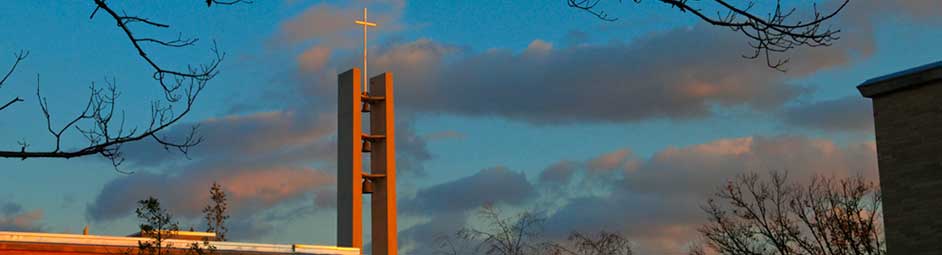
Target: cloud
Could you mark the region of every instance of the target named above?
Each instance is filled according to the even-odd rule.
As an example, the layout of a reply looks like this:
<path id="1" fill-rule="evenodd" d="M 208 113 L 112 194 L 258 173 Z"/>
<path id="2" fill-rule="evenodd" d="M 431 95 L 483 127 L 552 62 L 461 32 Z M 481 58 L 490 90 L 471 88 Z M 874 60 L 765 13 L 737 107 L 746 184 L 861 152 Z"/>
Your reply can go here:
<path id="1" fill-rule="evenodd" d="M 330 56 L 331 52 L 331 48 L 316 46 L 318 47 L 313 47 L 305 51 L 300 55 L 299 55 L 297 60 L 302 71 L 317 71 L 322 69 L 326 64 Z"/>
<path id="2" fill-rule="evenodd" d="M 360 48 L 358 32 L 355 30 L 354 17 L 363 17 L 363 7 L 367 6 L 373 11 L 368 13 L 368 20 L 376 24 L 383 29 L 373 29 L 372 36 L 376 33 L 390 33 L 402 30 L 405 26 L 401 21 L 406 1 L 396 0 L 389 1 L 353 1 L 340 5 L 328 3 L 320 3 L 309 6 L 301 13 L 283 22 L 271 42 L 279 47 L 297 45 L 314 45 L 304 52 L 309 53 L 316 49 L 325 50 L 318 53 L 329 57 L 331 50 Z"/>
<path id="3" fill-rule="evenodd" d="M 759 172 L 782 171 L 788 173 L 792 181 L 806 181 L 813 175 L 844 177 L 860 175 L 872 180 L 877 181 L 876 151 L 874 142 L 869 142 L 840 146 L 829 140 L 808 138 L 799 136 L 778 136 L 772 137 L 754 136 L 750 137 L 719 139 L 711 142 L 683 147 L 671 147 L 658 152 L 651 157 L 638 162 L 638 169 L 622 173 L 622 177 L 612 174 L 616 181 L 587 183 L 581 185 L 609 185 L 610 192 L 570 198 L 548 219 L 547 233 L 552 237 L 561 238 L 573 230 L 588 232 L 602 230 L 621 231 L 634 241 L 639 251 L 655 254 L 681 253 L 683 246 L 697 236 L 696 229 L 705 219 L 699 207 L 717 187 L 736 175 L 745 172 Z M 586 188 L 575 186 L 576 190 Z"/>
<path id="4" fill-rule="evenodd" d="M 622 167 L 631 155 L 631 151 L 627 149 L 622 149 L 616 151 L 604 154 L 592 159 L 587 162 L 589 170 L 598 171 L 610 170 Z"/>
<path id="5" fill-rule="evenodd" d="M 668 147 L 646 158 L 633 157 L 629 149 L 616 150 L 583 160 L 561 160 L 545 168 L 535 180 L 527 180 L 523 175 L 500 168 L 485 169 L 474 175 L 432 186 L 418 191 L 415 197 L 402 201 L 403 215 L 424 217 L 424 221 L 403 230 L 403 241 L 414 248 L 410 254 L 432 254 L 437 249 L 442 236 L 452 234 L 463 226 L 460 222 L 474 223 L 473 212 L 488 201 L 513 210 L 537 208 L 548 217 L 545 226 L 544 237 L 551 240 L 564 240 L 571 231 L 590 233 L 603 230 L 623 233 L 633 242 L 637 252 L 656 254 L 683 253 L 684 246 L 699 237 L 695 229 L 706 221 L 700 206 L 719 187 L 738 174 L 748 172 L 766 173 L 773 171 L 787 172 L 792 181 L 806 181 L 813 175 L 844 177 L 860 175 L 876 182 L 876 148 L 873 142 L 868 142 L 839 145 L 830 140 L 810 138 L 802 136 L 752 136 L 736 138 L 728 138 L 682 147 Z"/>
<path id="6" fill-rule="evenodd" d="M 160 174 L 141 172 L 117 179 L 108 183 L 92 203 L 88 205 L 87 214 L 93 220 L 101 221 L 124 217 L 132 213 L 137 201 L 152 196 L 159 199 L 164 207 L 177 215 L 192 218 L 199 217 L 202 209 L 209 201 L 209 188 L 213 182 L 218 182 L 226 193 L 230 207 L 230 213 L 234 215 L 252 215 L 258 210 L 269 208 L 289 200 L 302 198 L 305 194 L 330 187 L 335 181 L 332 175 L 309 168 L 284 168 L 261 169 L 243 168 L 189 169 L 177 174 Z"/>
<path id="7" fill-rule="evenodd" d="M 425 176 L 424 162 L 434 158 L 428 148 L 426 136 L 416 134 L 413 122 L 406 121 L 404 122 L 398 122 L 396 128 L 397 169 L 401 175 Z"/>
<path id="8" fill-rule="evenodd" d="M 42 209 L 37 209 L 29 211 L 24 211 L 21 205 L 11 202 L 5 202 L 0 208 L 0 231 L 15 231 L 36 232 L 40 232 L 42 229 L 40 222 L 43 218 L 44 214 Z"/>
<path id="9" fill-rule="evenodd" d="M 452 212 L 462 212 L 479 207 L 486 204 L 521 205 L 535 198 L 537 194 L 534 188 L 522 173 L 515 172 L 503 167 L 495 167 L 482 170 L 473 175 L 421 189 L 417 193 L 414 198 L 402 200 L 402 212 L 409 214 L 445 213 Z"/>
<path id="10" fill-rule="evenodd" d="M 467 135 L 461 132 L 453 130 L 447 130 L 443 131 L 430 133 L 424 135 L 424 138 L 429 141 L 433 141 L 451 139 L 464 139 Z"/>
<path id="11" fill-rule="evenodd" d="M 569 183 L 577 171 L 579 166 L 574 162 L 567 160 L 562 161 L 558 162 L 551 165 L 542 171 L 539 177 L 539 181 L 542 183 L 553 184 L 565 184 Z"/>
<path id="12" fill-rule="evenodd" d="M 421 223 L 415 225 L 399 232 L 400 242 L 400 251 L 407 251 L 402 254 L 438 254 L 442 239 L 454 234 L 467 224 L 469 216 L 469 212 L 457 212 L 455 213 L 440 213 L 432 215 L 430 219 Z"/>
<path id="13" fill-rule="evenodd" d="M 876 152 L 872 142 L 843 146 L 839 146 L 830 140 L 814 139 L 798 136 L 789 136 L 767 137 L 750 137 L 723 139 L 708 143 L 679 148 L 669 148 L 659 152 L 641 164 L 639 170 L 626 176 L 623 187 L 633 192 L 669 195 L 688 195 L 709 194 L 718 183 L 724 183 L 728 178 L 747 171 L 784 171 L 796 179 L 805 179 L 816 174 L 832 175 L 840 177 L 863 175 L 873 180 L 877 180 Z"/>
<path id="14" fill-rule="evenodd" d="M 471 212 L 486 204 L 491 204 L 499 206 L 521 206 L 537 198 L 538 193 L 527 179 L 523 173 L 514 172 L 504 167 L 496 167 L 481 170 L 473 175 L 438 184 L 419 190 L 414 197 L 400 200 L 400 215 L 423 217 L 424 221 L 400 231 L 402 247 L 410 254 L 433 254 L 439 246 L 440 238 L 453 234 L 467 223 Z"/>
<path id="15" fill-rule="evenodd" d="M 255 158 L 285 152 L 289 150 L 311 149 L 312 144 L 323 143 L 326 138 L 335 132 L 336 116 L 315 112 L 307 113 L 290 110 L 272 111 L 209 118 L 195 124 L 175 125 L 162 136 L 180 138 L 187 136 L 193 125 L 199 126 L 197 135 L 203 138 L 203 142 L 191 149 L 189 156 L 195 159 L 209 159 L 224 158 L 228 161 L 235 159 L 222 156 L 232 156 Z M 128 163 L 138 166 L 160 166 L 181 158 L 178 152 L 165 150 L 155 142 L 148 140 L 140 143 L 131 143 L 121 149 L 127 156 Z M 308 156 L 320 156 L 315 154 Z"/>
<path id="16" fill-rule="evenodd" d="M 711 115 L 716 106 L 735 107 L 742 106 L 761 111 L 772 110 L 806 92 L 807 88 L 786 84 L 789 78 L 804 75 L 823 68 L 845 63 L 850 59 L 846 51 L 834 49 L 808 49 L 797 54 L 792 63 L 797 68 L 786 74 L 773 70 L 756 61 L 743 59 L 739 56 L 748 48 L 738 34 L 709 26 L 697 26 L 687 29 L 677 29 L 639 39 L 630 43 L 582 44 L 557 48 L 544 41 L 535 40 L 522 53 L 503 49 L 490 49 L 483 52 L 474 52 L 466 48 L 423 39 L 404 43 L 394 42 L 374 49 L 372 70 L 388 70 L 394 73 L 397 84 L 409 84 L 396 89 L 399 105 L 409 111 L 424 113 L 444 113 L 468 116 L 494 116 L 536 124 L 566 124 L 590 122 L 635 122 L 652 119 L 680 119 L 703 118 Z M 310 96 L 332 95 L 337 70 L 341 67 L 356 66 L 357 60 L 352 57 L 340 57 L 330 63 L 321 75 L 303 73 L 304 77 L 320 77 Z"/>
<path id="17" fill-rule="evenodd" d="M 838 99 L 827 100 L 794 106 L 786 109 L 783 118 L 786 123 L 801 127 L 816 129 L 827 131 L 838 132 L 854 131 L 859 132 L 872 132 L 874 127 L 872 110 L 870 100 L 864 98 L 859 96 L 849 96 Z"/>
<path id="18" fill-rule="evenodd" d="M 639 122 L 654 119 L 678 120 L 710 117 L 713 113 L 726 107 L 744 107 L 752 110 L 772 112 L 811 90 L 791 82 L 826 69 L 845 66 L 854 60 L 871 56 L 875 49 L 875 30 L 877 23 L 891 17 L 934 19 L 928 10 L 939 10 L 938 1 L 918 0 L 900 4 L 884 1 L 853 2 L 829 24 L 840 30 L 841 39 L 831 47 L 796 48 L 782 56 L 790 58 L 787 74 L 766 67 L 763 59 L 749 60 L 740 57 L 751 52 L 747 39 L 741 33 L 703 24 L 669 30 L 639 37 L 631 42 L 586 43 L 585 34 L 578 31 L 570 32 L 559 46 L 541 39 L 533 40 L 527 48 L 519 51 L 497 48 L 476 51 L 464 46 L 422 39 L 409 42 L 391 41 L 371 50 L 372 70 L 388 70 L 394 73 L 398 84 L 409 84 L 398 88 L 399 105 L 410 112 L 497 117 L 540 125 L 570 124 L 592 122 Z M 299 62 L 302 78 L 316 80 L 314 89 L 305 84 L 308 96 L 333 95 L 336 74 L 352 66 L 358 66 L 360 60 L 357 54 L 337 55 L 324 65 L 320 59 Z M 304 66 L 323 66 L 320 71 L 314 71 Z M 831 2 L 822 6 L 835 5 Z"/>
<path id="19" fill-rule="evenodd" d="M 274 225 L 284 223 L 286 216 L 293 219 L 325 209 L 335 208 L 336 115 L 315 111 L 299 111 L 303 107 L 292 102 L 286 110 L 266 111 L 209 118 L 194 124 L 177 125 L 163 135 L 170 137 L 183 137 L 193 125 L 199 125 L 199 135 L 205 140 L 190 151 L 189 160 L 172 151 L 165 151 L 151 141 L 131 144 L 121 149 L 127 156 L 127 168 L 141 171 L 112 180 L 106 184 L 93 202 L 87 205 L 86 216 L 91 220 L 104 221 L 130 216 L 138 201 L 155 195 L 168 209 L 182 220 L 199 219 L 202 207 L 208 202 L 208 189 L 213 181 L 219 182 L 229 196 L 232 217 L 231 237 L 252 240 L 270 234 Z M 400 176 L 423 175 L 423 164 L 433 157 L 427 147 L 426 136 L 415 133 L 410 119 L 398 122 L 398 167 Z M 296 210 L 292 209 L 290 215 L 281 212 L 298 204 L 310 205 Z M 274 213 L 284 214 L 285 217 L 268 217 Z"/>

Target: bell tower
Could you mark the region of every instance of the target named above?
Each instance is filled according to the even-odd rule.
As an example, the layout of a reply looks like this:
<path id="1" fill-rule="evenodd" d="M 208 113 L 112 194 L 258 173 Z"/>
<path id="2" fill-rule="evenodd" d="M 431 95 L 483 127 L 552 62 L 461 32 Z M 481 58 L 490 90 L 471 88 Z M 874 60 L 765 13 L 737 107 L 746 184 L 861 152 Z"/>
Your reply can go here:
<path id="1" fill-rule="evenodd" d="M 397 236 L 396 213 L 394 95 L 392 74 L 388 72 L 369 78 L 368 93 L 363 91 L 360 69 L 354 68 L 338 75 L 338 122 L 337 209 L 337 236 L 338 246 L 363 248 L 362 231 L 362 200 L 364 195 L 370 195 L 372 255 L 397 255 Z M 362 114 L 369 114 L 368 133 L 363 131 Z M 363 171 L 363 155 L 369 155 L 369 172 Z"/>

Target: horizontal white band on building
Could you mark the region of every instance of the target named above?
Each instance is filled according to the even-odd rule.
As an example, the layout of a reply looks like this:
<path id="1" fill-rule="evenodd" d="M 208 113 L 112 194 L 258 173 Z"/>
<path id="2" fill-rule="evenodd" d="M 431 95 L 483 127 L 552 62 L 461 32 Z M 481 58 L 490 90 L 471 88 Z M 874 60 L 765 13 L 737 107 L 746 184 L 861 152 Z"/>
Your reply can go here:
<path id="1" fill-rule="evenodd" d="M 109 236 L 66 234 L 23 232 L 10 232 L 0 231 L 0 243 L 26 243 L 33 244 L 66 245 L 109 246 L 119 248 L 138 248 L 138 241 L 152 241 L 153 238 Z M 234 242 L 211 241 L 207 244 L 214 246 L 217 252 L 247 252 L 281 254 L 305 254 L 328 255 L 360 255 L 359 249 L 353 248 L 297 244 L 269 244 Z M 172 248 L 186 249 L 194 243 L 202 245 L 203 241 L 172 239 L 166 239 L 162 242 Z"/>

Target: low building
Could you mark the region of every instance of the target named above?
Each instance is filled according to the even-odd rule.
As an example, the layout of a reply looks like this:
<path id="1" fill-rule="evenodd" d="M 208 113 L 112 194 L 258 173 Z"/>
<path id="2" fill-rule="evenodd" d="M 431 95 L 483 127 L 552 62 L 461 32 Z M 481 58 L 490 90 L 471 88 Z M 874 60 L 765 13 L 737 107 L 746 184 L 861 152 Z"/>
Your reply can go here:
<path id="1" fill-rule="evenodd" d="M 152 242 L 155 238 L 135 236 L 110 236 L 21 232 L 0 232 L 0 254 L 47 255 L 59 255 L 63 254 L 76 255 L 123 254 L 140 254 L 138 248 L 140 242 Z M 297 244 L 271 244 L 213 241 L 202 241 L 210 240 L 215 237 L 215 233 L 195 232 L 185 232 L 181 231 L 169 239 L 165 239 L 161 242 L 166 248 L 162 254 L 198 254 L 191 247 L 195 244 L 203 249 L 204 254 L 233 255 L 277 255 L 300 254 L 323 255 L 360 255 L 359 249 L 352 248 Z M 210 246 L 215 248 L 210 251 Z"/>
<path id="2" fill-rule="evenodd" d="M 863 96 L 872 99 L 881 189 L 883 193 L 884 221 L 888 255 L 926 255 L 942 253 L 942 61 L 935 63 L 867 80 L 857 88 Z"/>

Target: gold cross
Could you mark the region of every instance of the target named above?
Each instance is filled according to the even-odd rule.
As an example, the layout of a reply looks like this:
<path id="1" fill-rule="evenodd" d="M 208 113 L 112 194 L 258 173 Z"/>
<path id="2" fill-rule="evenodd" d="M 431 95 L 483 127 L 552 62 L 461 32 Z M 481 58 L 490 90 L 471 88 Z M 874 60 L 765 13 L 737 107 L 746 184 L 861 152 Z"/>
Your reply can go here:
<path id="1" fill-rule="evenodd" d="M 368 88 L 369 88 L 367 79 L 368 75 L 367 68 L 367 27 L 374 27 L 378 25 L 375 23 L 368 22 L 367 17 L 367 8 L 363 8 L 363 20 L 356 20 L 355 23 L 363 26 L 363 81 L 362 83 L 364 88 L 363 89 L 364 93 L 368 93 Z"/>

